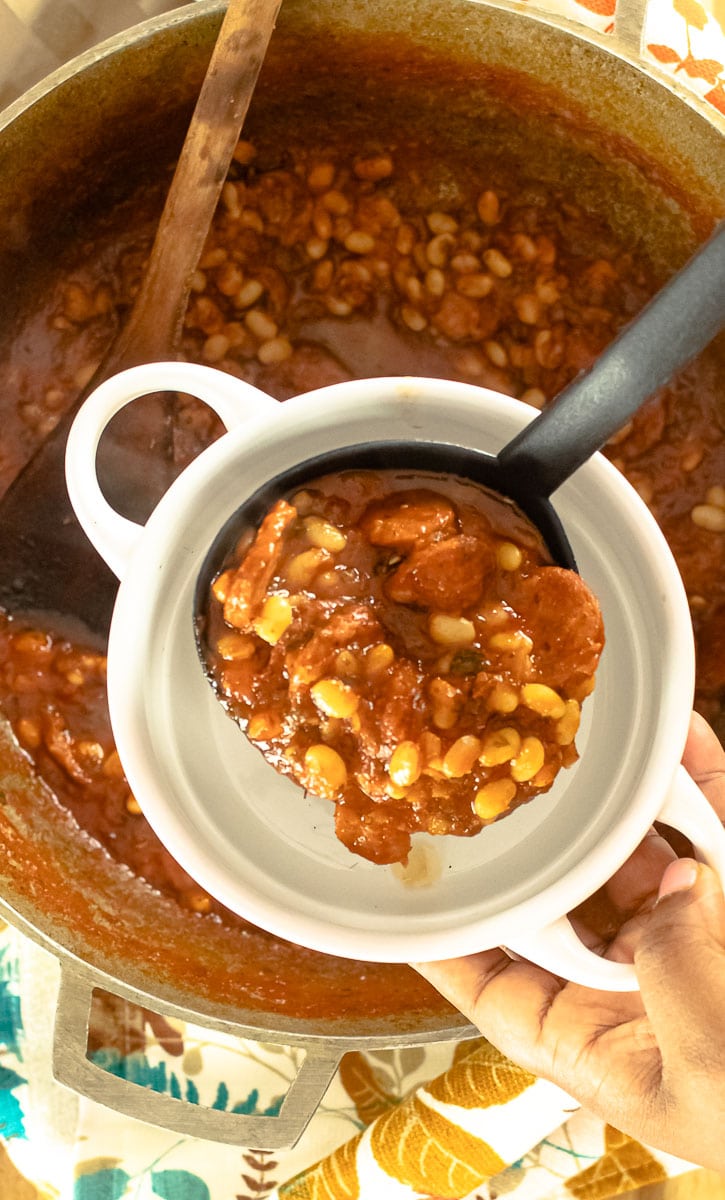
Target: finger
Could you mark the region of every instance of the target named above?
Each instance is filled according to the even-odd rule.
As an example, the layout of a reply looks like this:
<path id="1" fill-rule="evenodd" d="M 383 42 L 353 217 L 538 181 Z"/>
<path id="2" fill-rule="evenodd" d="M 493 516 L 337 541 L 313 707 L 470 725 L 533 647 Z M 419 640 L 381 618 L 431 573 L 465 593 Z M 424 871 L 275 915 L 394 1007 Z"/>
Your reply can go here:
<path id="1" fill-rule="evenodd" d="M 682 760 L 685 767 L 695 781 L 702 789 L 721 820 L 725 821 L 725 752 L 714 732 L 700 714 L 692 713 L 689 732 Z"/>
<path id="2" fill-rule="evenodd" d="M 651 909 L 656 901 L 661 878 L 666 868 L 677 856 L 671 844 L 653 829 L 601 891 L 601 900 L 609 907 L 609 914 L 621 922 L 629 920 L 634 914 Z M 700 786 L 720 817 L 725 821 L 725 751 L 705 720 L 698 713 L 693 713 L 687 743 L 683 757 L 683 763 L 695 781 Z"/>
<path id="3" fill-rule="evenodd" d="M 656 830 L 651 829 L 641 843 L 606 884 L 604 890 L 608 900 L 622 921 L 627 920 L 636 913 L 651 909 L 655 904 L 661 879 L 667 867 L 676 857 L 675 852 L 666 840 L 658 834 Z"/>
<path id="4" fill-rule="evenodd" d="M 603 992 L 569 983 L 528 962 L 491 958 L 496 952 L 432 963 L 413 964 L 420 973 L 460 1009 L 497 1049 L 534 1075 L 551 1080 L 573 1095 L 581 1096 L 596 1090 L 594 1074 L 582 1065 L 607 1031 L 631 1028 L 633 1022 L 643 1022 L 644 1010 L 638 993 Z"/>
<path id="5" fill-rule="evenodd" d="M 533 1061 L 534 1047 L 540 1036 L 543 1022 L 552 1002 L 565 986 L 564 982 L 543 969 L 523 960 L 513 962 L 503 950 L 497 949 L 459 958 L 411 965 L 480 1029 L 482 1033 L 504 1052 L 512 1055 L 524 1066 Z M 527 1055 L 528 1063 L 523 1063 L 522 1052 Z"/>
<path id="6" fill-rule="evenodd" d="M 649 911 L 656 902 L 660 881 L 667 866 L 677 857 L 671 843 L 653 829 L 602 890 L 602 895 L 620 922 L 628 921 L 634 914 Z M 701 787 L 720 817 L 725 820 L 725 752 L 705 720 L 698 713 L 693 713 L 683 763 L 695 781 Z"/>
<path id="7" fill-rule="evenodd" d="M 725 993 L 725 899 L 715 872 L 691 859 L 680 859 L 668 868 L 662 880 L 659 900 L 643 927 L 635 949 L 635 965 L 646 1009 L 661 1042 L 664 1057 L 670 1056 L 675 1062 L 699 1061 L 701 1065 L 711 1060 L 722 1044 L 722 998 Z"/>
<path id="8" fill-rule="evenodd" d="M 635 958 L 635 951 L 645 927 L 650 917 L 651 908 L 645 908 L 627 920 L 622 926 L 606 951 L 606 957 L 611 958 L 616 961 L 633 963 Z"/>

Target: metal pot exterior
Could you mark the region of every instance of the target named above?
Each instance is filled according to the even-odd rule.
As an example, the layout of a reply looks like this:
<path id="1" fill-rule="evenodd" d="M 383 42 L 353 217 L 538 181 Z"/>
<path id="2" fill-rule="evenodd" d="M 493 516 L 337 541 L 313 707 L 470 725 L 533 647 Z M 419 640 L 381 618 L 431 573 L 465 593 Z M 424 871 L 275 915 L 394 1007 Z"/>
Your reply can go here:
<path id="1" fill-rule="evenodd" d="M 457 70 L 425 117 L 441 122 L 462 144 L 509 138 L 513 154 L 526 155 L 543 175 L 570 185 L 590 204 L 604 206 L 616 229 L 636 222 L 640 238 L 664 274 L 683 261 L 725 209 L 725 122 L 720 115 L 637 61 L 641 25 L 626 2 L 612 42 L 511 3 L 368 0 L 285 0 L 261 87 L 271 93 L 280 77 L 299 101 L 300 116 L 324 112 L 331 77 L 312 65 L 336 59 L 341 83 L 357 89 L 355 48 L 360 39 L 375 38 L 390 52 L 390 83 L 403 104 L 411 45 L 427 63 L 465 64 L 466 89 L 456 85 Z M 0 836 L 5 852 L 0 871 L 0 909 L 8 919 L 59 957 L 63 968 L 55 1067 L 62 1081 L 128 1112 L 129 1100 L 84 1058 L 91 990 L 103 988 L 144 1007 L 246 1037 L 306 1046 L 311 1067 L 275 1127 L 233 1127 L 196 1110 L 187 1118 L 155 1096 L 129 1102 L 133 1115 L 209 1138 L 278 1147 L 293 1141 L 313 1111 L 344 1050 L 470 1036 L 473 1031 L 462 1017 L 435 999 L 414 973 L 390 975 L 391 1002 L 387 1010 L 375 1010 L 354 971 L 321 958 L 312 968 L 350 1015 L 335 1017 L 335 1005 L 301 1013 L 281 995 L 278 1003 L 260 1000 L 269 978 L 296 974 L 295 951 L 259 937 L 188 919 L 175 904 L 116 867 L 98 845 L 82 836 L 33 774 L 4 724 L 0 724 Z M 7 325 L 23 297 L 24 279 L 45 260 L 72 215 L 78 225 L 87 206 L 115 193 L 112 181 L 120 174 L 129 186 L 174 159 L 225 7 L 217 0 L 203 0 L 131 30 L 84 55 L 23 97 L 0 118 L 0 265 Z"/>

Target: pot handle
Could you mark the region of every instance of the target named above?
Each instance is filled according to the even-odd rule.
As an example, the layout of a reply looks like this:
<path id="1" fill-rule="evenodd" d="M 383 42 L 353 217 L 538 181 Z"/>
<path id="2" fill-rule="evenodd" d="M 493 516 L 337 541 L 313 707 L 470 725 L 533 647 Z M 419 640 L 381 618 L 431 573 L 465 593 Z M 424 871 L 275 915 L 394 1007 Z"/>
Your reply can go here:
<path id="1" fill-rule="evenodd" d="M 82 1096 L 128 1117 L 196 1138 L 266 1151 L 288 1149 L 296 1144 L 319 1105 L 338 1068 L 343 1052 L 339 1047 L 325 1043 L 304 1043 L 304 1060 L 284 1099 L 278 1116 L 235 1113 L 201 1106 L 117 1077 L 93 1062 L 87 1055 L 89 1020 L 94 986 L 81 966 L 66 961 L 61 963 L 61 979 L 55 1020 L 53 1054 L 53 1075 L 58 1082 Z"/>
<path id="2" fill-rule="evenodd" d="M 607 991 L 635 991 L 639 986 L 633 965 L 611 961 L 586 948 L 565 915 L 543 929 L 508 943 L 506 947 L 516 955 L 528 960 L 563 978 L 584 986 Z M 684 834 L 694 846 L 697 857 L 715 870 L 725 891 L 725 829 L 713 809 L 692 779 L 682 766 L 678 766 L 670 789 L 657 819 Z"/>
<path id="3" fill-rule="evenodd" d="M 100 487 L 95 466 L 98 445 L 105 428 L 117 412 L 136 399 L 155 392 L 176 391 L 191 395 L 203 401 L 218 415 L 228 431 L 243 423 L 279 410 L 279 403 L 267 394 L 245 382 L 213 368 L 193 363 L 172 361 L 143 364 L 121 372 L 104 381 L 85 400 L 72 425 L 68 436 L 65 461 L 68 493 L 77 517 L 86 535 L 118 578 L 122 579 L 131 555 L 144 527 L 122 516 L 107 503 Z"/>

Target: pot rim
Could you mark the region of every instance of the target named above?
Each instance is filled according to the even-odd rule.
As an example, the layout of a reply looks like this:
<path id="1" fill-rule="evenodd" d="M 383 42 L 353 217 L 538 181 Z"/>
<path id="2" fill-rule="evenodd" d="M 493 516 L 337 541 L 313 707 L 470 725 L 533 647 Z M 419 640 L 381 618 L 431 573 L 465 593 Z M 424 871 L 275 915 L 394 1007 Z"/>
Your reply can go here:
<path id="1" fill-rule="evenodd" d="M 463 0 L 478 7 L 495 9 L 557 29 L 574 38 L 626 63 L 659 85 L 725 135 L 725 115 L 641 55 L 646 16 L 649 6 L 648 0 L 618 0 L 614 31 L 609 34 L 603 34 L 573 19 L 518 0 Z M 43 98 L 89 68 L 122 51 L 129 45 L 152 38 L 160 31 L 195 22 L 200 18 L 223 14 L 226 8 L 225 0 L 192 0 L 192 2 L 134 25 L 102 41 L 71 59 L 32 86 L 0 113 L 0 133 Z"/>
<path id="2" fill-rule="evenodd" d="M 0 896 L 0 910 L 7 919 L 40 946 L 50 951 L 69 968 L 83 970 L 94 985 L 165 1014 L 199 1021 L 212 1028 L 234 1032 L 243 1037 L 259 1038 L 269 1034 L 279 1040 L 280 1032 L 287 1041 L 330 1040 L 330 1020 L 325 1021 L 328 1032 L 306 1032 L 307 1019 L 292 1018 L 279 1014 L 281 1029 L 234 1021 L 224 1015 L 226 1008 L 213 1003 L 193 1008 L 180 1006 L 173 998 L 173 989 L 161 985 L 153 992 L 140 985 L 124 982 L 103 968 L 87 961 L 54 937 L 52 932 L 38 928 L 27 915 Z M 106 40 L 77 56 L 32 87 L 0 114 L 0 134 L 41 101 L 79 75 L 133 46 L 149 41 L 162 32 L 193 24 L 224 13 L 224 0 L 196 0 L 191 3 L 143 22 Z M 630 34 L 626 39 L 601 34 L 568 18 L 530 7 L 521 0 L 464 0 L 483 8 L 494 9 L 550 27 L 610 57 L 623 61 L 666 91 L 717 130 L 725 134 L 725 117 L 651 63 L 645 63 L 632 46 L 637 40 Z M 427 1019 L 416 1016 L 415 1029 L 407 1034 L 410 1043 L 471 1035 L 472 1027 L 452 1013 L 449 1030 L 439 1027 L 426 1029 Z M 356 1045 L 373 1045 L 369 1034 L 350 1036 L 342 1035 L 339 1040 L 351 1049 Z M 377 1044 L 394 1045 L 395 1034 L 380 1035 Z M 387 1023 L 401 1026 L 405 1023 L 399 1018 Z M 376 1025 L 383 1024 L 386 1018 L 376 1018 Z M 620 5 L 628 6 L 628 0 L 620 0 Z M 636 0 L 629 7 L 640 8 Z"/>

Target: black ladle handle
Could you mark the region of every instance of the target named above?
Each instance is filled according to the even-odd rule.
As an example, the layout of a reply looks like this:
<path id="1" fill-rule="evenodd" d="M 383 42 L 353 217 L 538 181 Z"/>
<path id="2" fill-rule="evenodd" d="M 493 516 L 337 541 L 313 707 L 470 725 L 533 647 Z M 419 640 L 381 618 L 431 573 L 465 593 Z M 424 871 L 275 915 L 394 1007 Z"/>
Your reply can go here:
<path id="1" fill-rule="evenodd" d="M 509 443 L 498 455 L 499 464 L 514 493 L 522 490 L 540 496 L 549 496 L 637 412 L 641 405 L 705 347 L 725 325 L 725 221 L 680 272 L 676 274 L 631 323 L 624 328 L 588 371 L 568 385 L 548 408 Z"/>

